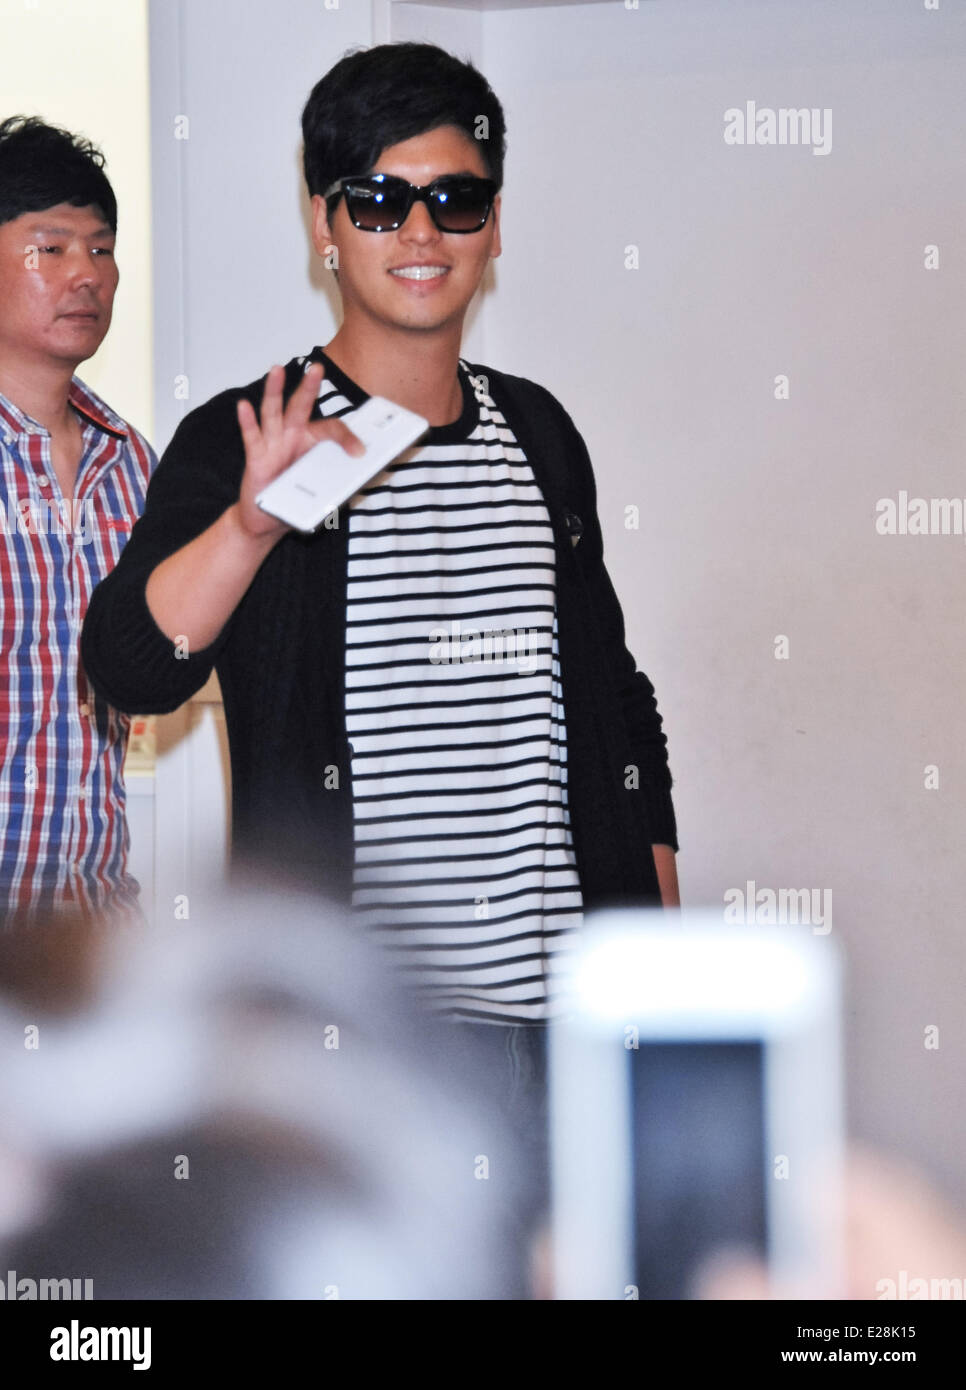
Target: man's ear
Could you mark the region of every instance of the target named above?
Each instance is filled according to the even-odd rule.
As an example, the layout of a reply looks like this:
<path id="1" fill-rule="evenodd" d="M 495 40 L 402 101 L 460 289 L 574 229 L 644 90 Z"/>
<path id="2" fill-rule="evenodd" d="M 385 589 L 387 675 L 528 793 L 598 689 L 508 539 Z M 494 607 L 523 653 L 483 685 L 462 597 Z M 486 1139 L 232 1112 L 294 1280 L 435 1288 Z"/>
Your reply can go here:
<path id="1" fill-rule="evenodd" d="M 312 234 L 313 244 L 318 254 L 324 258 L 335 243 L 334 236 L 329 222 L 327 206 L 321 195 L 316 194 L 311 197 L 312 211 Z"/>
<path id="2" fill-rule="evenodd" d="M 501 195 L 497 194 L 494 200 L 491 216 L 493 220 L 493 237 L 490 256 L 494 258 L 498 257 L 502 252 L 502 245 L 499 220 L 501 207 Z"/>

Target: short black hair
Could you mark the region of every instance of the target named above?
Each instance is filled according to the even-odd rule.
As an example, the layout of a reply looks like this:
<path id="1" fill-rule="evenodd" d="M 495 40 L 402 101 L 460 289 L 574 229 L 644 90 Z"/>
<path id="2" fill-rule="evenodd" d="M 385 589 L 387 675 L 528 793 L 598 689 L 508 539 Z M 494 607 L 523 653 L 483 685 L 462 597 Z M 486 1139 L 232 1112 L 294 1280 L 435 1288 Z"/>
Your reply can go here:
<path id="1" fill-rule="evenodd" d="M 11 221 L 26 213 L 42 211 L 63 203 L 78 207 L 95 206 L 114 233 L 117 229 L 117 204 L 111 185 L 104 171 L 105 160 L 101 151 L 87 139 L 46 123 L 38 117 L 12 116 L 0 122 L 0 224 Z"/>
<path id="2" fill-rule="evenodd" d="M 322 195 L 338 178 L 369 173 L 386 148 L 444 125 L 456 126 L 477 142 L 489 176 L 501 187 L 506 146 L 503 108 L 484 77 L 470 62 L 464 62 L 433 44 L 398 42 L 349 52 L 314 86 L 302 113 L 305 177 L 309 193 Z"/>

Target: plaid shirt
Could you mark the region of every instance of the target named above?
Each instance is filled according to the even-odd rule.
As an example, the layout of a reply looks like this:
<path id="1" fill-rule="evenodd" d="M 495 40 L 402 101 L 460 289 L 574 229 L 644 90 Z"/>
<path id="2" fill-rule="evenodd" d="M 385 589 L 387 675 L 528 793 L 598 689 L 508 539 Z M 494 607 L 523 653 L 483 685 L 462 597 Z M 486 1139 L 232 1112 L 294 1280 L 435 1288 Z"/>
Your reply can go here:
<path id="1" fill-rule="evenodd" d="M 122 767 L 131 720 L 95 694 L 80 663 L 80 632 L 92 590 L 113 568 L 141 511 L 156 457 L 146 441 L 75 377 L 69 396 L 83 423 L 83 450 L 72 498 L 65 500 L 52 467 L 50 434 L 0 393 L 0 919 L 13 909 L 35 911 L 71 905 L 88 910 L 137 914 L 138 884 L 126 871 L 128 840 Z"/>

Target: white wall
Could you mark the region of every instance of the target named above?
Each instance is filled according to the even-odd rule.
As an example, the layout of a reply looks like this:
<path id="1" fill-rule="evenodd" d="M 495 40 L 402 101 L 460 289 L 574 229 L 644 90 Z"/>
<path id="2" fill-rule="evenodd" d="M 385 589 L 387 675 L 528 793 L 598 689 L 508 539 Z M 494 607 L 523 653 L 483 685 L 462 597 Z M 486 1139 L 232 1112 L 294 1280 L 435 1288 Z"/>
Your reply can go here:
<path id="1" fill-rule="evenodd" d="M 926 496 L 963 497 L 963 199 L 966 9 L 893 0 L 644 0 L 636 10 L 616 3 L 452 14 L 434 7 L 394 6 L 392 36 L 439 38 L 478 59 L 505 106 L 510 130 L 501 256 L 467 347 L 496 366 L 541 380 L 561 397 L 586 436 L 595 462 L 611 572 L 625 605 L 630 645 L 657 687 L 671 742 L 685 898 L 718 905 L 730 887 L 812 887 L 833 894 L 833 936 L 847 947 L 849 1076 L 853 1131 L 918 1157 L 966 1199 L 964 960 L 958 917 L 966 821 L 962 727 L 966 666 L 960 651 L 963 537 L 878 537 L 875 502 L 904 490 Z M 161 438 L 187 405 L 332 336 L 335 304 L 313 278 L 299 201 L 298 112 L 312 84 L 349 44 L 371 42 L 369 1 L 345 0 L 337 11 L 306 0 L 279 0 L 270 13 L 256 0 L 169 0 L 152 10 Z M 822 158 L 801 147 L 728 147 L 723 112 L 752 98 L 759 106 L 832 108 L 832 151 Z M 166 134 L 177 111 L 191 116 L 190 140 L 179 145 Z M 169 384 L 180 370 L 190 374 L 191 400 L 174 402 Z M 923 269 L 925 245 L 940 246 L 940 270 Z M 939 790 L 924 789 L 924 765 L 939 764 Z M 790 399 L 774 399 L 777 374 L 790 376 Z M 924 1049 L 926 1026 L 939 1025 L 940 1049 Z M 774 659 L 777 635 L 789 637 L 790 660 Z M 639 529 L 624 527 L 627 506 L 640 508 Z M 624 268 L 628 246 L 639 248 L 639 270 Z"/>
<path id="2" fill-rule="evenodd" d="M 343 0 L 332 10 L 318 0 L 285 0 L 271 7 L 254 0 L 154 0 L 151 6 L 152 168 L 155 185 L 156 382 L 159 442 L 166 443 L 182 415 L 221 389 L 260 377 L 275 360 L 284 361 L 330 339 L 336 328 L 337 301 L 329 273 L 318 267 L 308 235 L 308 203 L 300 170 L 300 113 L 313 84 L 349 47 L 370 43 L 370 0 Z M 187 398 L 178 379 L 187 376 Z"/>

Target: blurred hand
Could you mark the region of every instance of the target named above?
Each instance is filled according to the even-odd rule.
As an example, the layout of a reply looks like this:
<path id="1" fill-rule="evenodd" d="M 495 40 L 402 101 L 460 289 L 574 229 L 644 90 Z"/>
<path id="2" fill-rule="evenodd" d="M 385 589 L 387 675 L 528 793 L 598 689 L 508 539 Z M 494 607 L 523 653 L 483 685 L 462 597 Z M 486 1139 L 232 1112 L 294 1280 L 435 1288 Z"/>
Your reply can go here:
<path id="1" fill-rule="evenodd" d="M 844 1231 L 846 1287 L 841 1291 L 829 1291 L 824 1296 L 870 1301 L 887 1297 L 899 1280 L 899 1272 L 905 1270 L 909 1279 L 961 1279 L 966 1265 L 966 1215 L 950 1204 L 911 1164 L 854 1144 L 846 1155 L 844 1177 Z M 801 1290 L 771 1287 L 765 1265 L 756 1259 L 720 1253 L 708 1260 L 697 1278 L 696 1296 L 705 1299 L 741 1300 L 794 1299 L 803 1296 Z"/>

